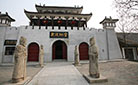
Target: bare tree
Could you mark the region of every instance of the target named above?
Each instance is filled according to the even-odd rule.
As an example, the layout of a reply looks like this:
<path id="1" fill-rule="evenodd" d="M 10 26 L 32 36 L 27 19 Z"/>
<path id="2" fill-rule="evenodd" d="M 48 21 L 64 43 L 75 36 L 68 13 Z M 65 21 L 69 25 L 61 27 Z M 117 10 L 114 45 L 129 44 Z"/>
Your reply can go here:
<path id="1" fill-rule="evenodd" d="M 137 32 L 138 30 L 138 0 L 114 0 L 114 4 L 117 12 L 118 13 L 119 21 L 117 25 L 119 29 L 123 34 L 123 37 L 125 45 L 127 44 L 127 37 L 129 33 L 133 32 Z"/>
<path id="2" fill-rule="evenodd" d="M 115 0 L 114 2 L 116 9 L 117 10 L 120 21 L 119 20 L 119 25 L 122 25 L 120 26 L 124 25 L 123 29 L 122 27 L 118 27 L 122 30 L 121 31 L 125 32 L 136 31 L 138 30 L 138 0 Z"/>

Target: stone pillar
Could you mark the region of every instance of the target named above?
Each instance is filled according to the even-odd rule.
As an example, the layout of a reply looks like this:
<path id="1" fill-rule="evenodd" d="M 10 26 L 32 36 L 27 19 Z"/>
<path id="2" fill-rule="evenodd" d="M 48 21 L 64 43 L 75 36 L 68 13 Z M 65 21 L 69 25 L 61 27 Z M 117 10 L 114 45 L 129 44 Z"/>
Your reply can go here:
<path id="1" fill-rule="evenodd" d="M 22 37 L 20 39 L 19 45 L 17 45 L 15 51 L 14 55 L 15 61 L 13 73 L 12 77 L 12 81 L 13 83 L 17 83 L 22 81 L 26 79 L 26 64 L 27 60 L 26 62 L 27 58 L 27 54 L 26 43 L 26 38 Z"/>
<path id="2" fill-rule="evenodd" d="M 44 52 L 43 45 L 40 46 L 39 57 L 39 61 L 40 67 L 43 67 L 44 65 Z"/>
<path id="3" fill-rule="evenodd" d="M 98 49 L 96 45 L 95 44 L 95 39 L 93 36 L 91 39 L 90 37 L 90 41 L 89 54 L 89 72 L 91 77 L 94 78 L 99 78 L 100 76 L 98 65 Z"/>
<path id="4" fill-rule="evenodd" d="M 74 65 L 80 65 L 79 54 L 79 50 L 77 45 L 75 46 L 74 55 L 75 55 L 74 58 Z"/>

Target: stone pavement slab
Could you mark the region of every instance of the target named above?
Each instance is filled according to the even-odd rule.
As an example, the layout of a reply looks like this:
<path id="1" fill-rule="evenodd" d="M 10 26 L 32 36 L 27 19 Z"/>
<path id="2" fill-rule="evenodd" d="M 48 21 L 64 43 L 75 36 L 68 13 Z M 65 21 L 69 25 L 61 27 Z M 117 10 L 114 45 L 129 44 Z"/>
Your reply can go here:
<path id="1" fill-rule="evenodd" d="M 71 62 L 50 62 L 52 63 L 47 63 L 47 64 L 33 79 L 27 84 L 30 85 L 90 85 L 87 82 L 80 73 L 74 66 Z"/>

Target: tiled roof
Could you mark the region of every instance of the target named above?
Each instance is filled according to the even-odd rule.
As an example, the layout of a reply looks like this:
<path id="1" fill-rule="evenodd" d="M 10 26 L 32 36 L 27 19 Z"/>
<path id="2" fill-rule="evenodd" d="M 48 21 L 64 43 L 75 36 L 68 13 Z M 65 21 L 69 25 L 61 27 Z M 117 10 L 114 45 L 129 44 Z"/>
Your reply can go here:
<path id="1" fill-rule="evenodd" d="M 129 45 L 138 46 L 138 33 L 116 33 L 117 35 L 117 39 L 118 37 L 119 42 L 124 43 L 125 43 L 124 40 L 124 36 L 126 36 L 126 42 L 127 40 L 126 44 Z"/>
<path id="2" fill-rule="evenodd" d="M 7 11 L 5 14 L 1 14 L 0 12 L 0 18 L 6 18 L 10 20 L 10 21 L 14 21 L 16 20 L 12 18 L 8 15 Z"/>

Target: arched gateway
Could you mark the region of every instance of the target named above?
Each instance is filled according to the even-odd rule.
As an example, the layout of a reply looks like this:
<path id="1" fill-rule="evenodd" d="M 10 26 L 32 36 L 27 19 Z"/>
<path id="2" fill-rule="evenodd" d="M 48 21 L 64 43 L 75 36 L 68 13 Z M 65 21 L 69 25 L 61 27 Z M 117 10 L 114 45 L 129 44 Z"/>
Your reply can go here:
<path id="1" fill-rule="evenodd" d="M 53 61 L 55 59 L 67 59 L 67 45 L 65 44 L 66 43 L 60 40 L 59 40 L 55 42 L 54 42 L 52 46 L 52 57 Z"/>
<path id="2" fill-rule="evenodd" d="M 31 43 L 30 45 L 29 43 L 28 50 L 28 61 L 38 61 L 39 59 L 39 45 L 36 43 Z"/>

